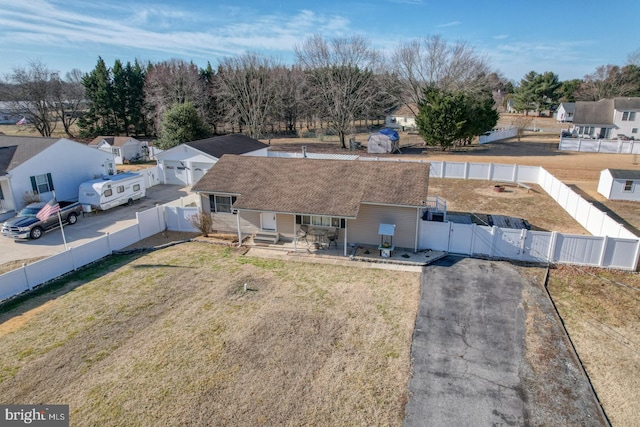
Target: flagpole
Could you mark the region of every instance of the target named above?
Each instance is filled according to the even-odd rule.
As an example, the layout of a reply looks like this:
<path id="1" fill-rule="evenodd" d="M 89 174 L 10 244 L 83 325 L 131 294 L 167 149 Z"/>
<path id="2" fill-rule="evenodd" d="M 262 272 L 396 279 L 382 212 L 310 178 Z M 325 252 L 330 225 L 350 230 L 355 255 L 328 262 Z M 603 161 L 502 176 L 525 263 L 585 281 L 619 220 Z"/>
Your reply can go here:
<path id="1" fill-rule="evenodd" d="M 66 239 L 63 227 L 63 223 L 61 217 L 60 211 L 58 211 L 57 214 L 59 220 L 60 226 L 61 231 L 64 244 L 65 248 L 65 250 L 68 250 Z"/>
<path id="2" fill-rule="evenodd" d="M 66 239 L 63 227 L 63 223 L 61 217 L 60 210 L 58 210 L 57 214 L 59 221 L 61 231 L 64 245 L 65 247 L 65 251 L 68 250 L 67 242 Z M 53 197 L 57 204 L 58 203 L 59 203 L 56 198 L 55 191 L 52 191 Z"/>

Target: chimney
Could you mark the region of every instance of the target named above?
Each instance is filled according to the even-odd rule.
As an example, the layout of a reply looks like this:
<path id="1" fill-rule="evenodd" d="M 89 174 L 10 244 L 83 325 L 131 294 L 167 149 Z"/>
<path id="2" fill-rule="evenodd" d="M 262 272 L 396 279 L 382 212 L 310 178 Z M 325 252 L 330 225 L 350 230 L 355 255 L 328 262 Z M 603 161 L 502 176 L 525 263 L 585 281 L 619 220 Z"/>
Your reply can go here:
<path id="1" fill-rule="evenodd" d="M 303 158 L 306 158 L 307 156 L 307 148 L 306 146 L 302 146 L 302 154 Z"/>

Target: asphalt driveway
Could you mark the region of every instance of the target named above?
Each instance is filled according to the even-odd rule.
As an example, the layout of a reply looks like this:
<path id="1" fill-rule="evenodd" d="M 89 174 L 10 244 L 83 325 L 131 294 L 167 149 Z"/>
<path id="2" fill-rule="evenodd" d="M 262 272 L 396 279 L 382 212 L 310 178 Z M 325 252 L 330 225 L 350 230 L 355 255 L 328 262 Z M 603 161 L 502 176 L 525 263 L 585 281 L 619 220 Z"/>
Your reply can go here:
<path id="1" fill-rule="evenodd" d="M 116 231 L 134 224 L 136 220 L 136 212 L 147 210 L 158 204 L 163 204 L 188 195 L 188 188 L 172 185 L 164 185 L 160 184 L 147 189 L 145 197 L 136 201 L 130 206 L 124 205 L 100 212 L 96 215 L 90 214 L 79 218 L 76 224 L 64 227 L 66 240 L 69 247 L 75 247 L 102 236 L 107 233 Z M 0 264 L 12 261 L 47 256 L 62 252 L 65 250 L 62 234 L 59 228 L 46 233 L 39 240 L 16 240 L 0 237 Z"/>
<path id="2" fill-rule="evenodd" d="M 590 386 L 565 343 L 563 334 L 551 312 L 553 308 L 542 290 L 523 279 L 517 269 L 508 263 L 450 256 L 424 269 L 422 280 L 421 301 L 413 338 L 412 353 L 412 376 L 409 387 L 411 395 L 406 409 L 405 427 L 427 426 L 554 425 L 605 425 Z M 545 352 L 544 366 L 536 366 L 539 352 Z M 550 333 L 538 334 L 539 327 Z"/>

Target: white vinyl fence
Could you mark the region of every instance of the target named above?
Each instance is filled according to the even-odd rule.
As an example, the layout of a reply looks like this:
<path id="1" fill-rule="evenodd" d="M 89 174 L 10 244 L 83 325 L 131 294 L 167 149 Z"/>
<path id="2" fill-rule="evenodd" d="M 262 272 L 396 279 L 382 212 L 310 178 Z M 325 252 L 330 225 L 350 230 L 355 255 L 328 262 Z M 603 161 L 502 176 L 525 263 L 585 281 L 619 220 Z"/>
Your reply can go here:
<path id="1" fill-rule="evenodd" d="M 528 262 L 563 263 L 632 270 L 636 269 L 640 248 L 640 240 L 602 236 L 594 236 L 574 235 L 555 232 L 549 232 L 509 229 L 471 224 L 459 224 L 448 222 L 421 221 L 419 232 L 419 250 L 429 249 L 458 254 L 499 259 L 505 259 Z"/>
<path id="2" fill-rule="evenodd" d="M 197 213 L 197 207 L 186 207 L 161 205 L 136 214 L 137 223 L 121 230 L 107 234 L 80 246 L 72 247 L 65 251 L 4 274 L 0 275 L 0 301 L 26 291 L 100 259 L 137 242 L 167 229 L 181 231 L 198 231 L 189 223 L 189 217 Z"/>
<path id="3" fill-rule="evenodd" d="M 493 130 L 486 135 L 479 135 L 479 144 L 483 144 L 503 139 L 505 139 L 517 136 L 519 130 L 515 127 L 510 127 L 506 128 Z"/>
<path id="4" fill-rule="evenodd" d="M 640 154 L 640 141 L 605 140 L 601 139 L 564 138 L 560 138 L 559 150 L 568 151 L 594 152 L 620 154 Z"/>

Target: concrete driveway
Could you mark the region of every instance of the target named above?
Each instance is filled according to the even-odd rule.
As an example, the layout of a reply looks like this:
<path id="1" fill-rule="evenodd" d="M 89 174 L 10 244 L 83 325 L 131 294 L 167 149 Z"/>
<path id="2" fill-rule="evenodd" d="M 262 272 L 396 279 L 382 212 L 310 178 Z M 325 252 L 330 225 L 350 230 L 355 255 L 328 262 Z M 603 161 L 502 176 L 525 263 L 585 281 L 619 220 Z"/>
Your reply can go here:
<path id="1" fill-rule="evenodd" d="M 508 263 L 450 256 L 424 269 L 422 280 L 421 301 L 412 344 L 412 377 L 410 381 L 410 397 L 406 410 L 405 426 L 566 425 L 604 425 L 598 406 L 585 375 L 572 356 L 543 289 L 528 283 L 512 265 Z"/>
<path id="2" fill-rule="evenodd" d="M 136 212 L 143 211 L 153 207 L 157 204 L 163 204 L 180 198 L 189 194 L 187 187 L 160 184 L 147 189 L 146 196 L 142 199 L 134 201 L 133 205 L 115 207 L 106 211 L 100 211 L 97 215 L 91 214 L 79 218 L 76 224 L 64 227 L 65 236 L 69 247 L 75 247 L 104 235 L 109 232 L 113 232 L 134 224 L 136 220 Z M 60 228 L 45 233 L 39 240 L 16 240 L 0 237 L 0 264 L 12 261 L 52 255 L 65 250 Z"/>

